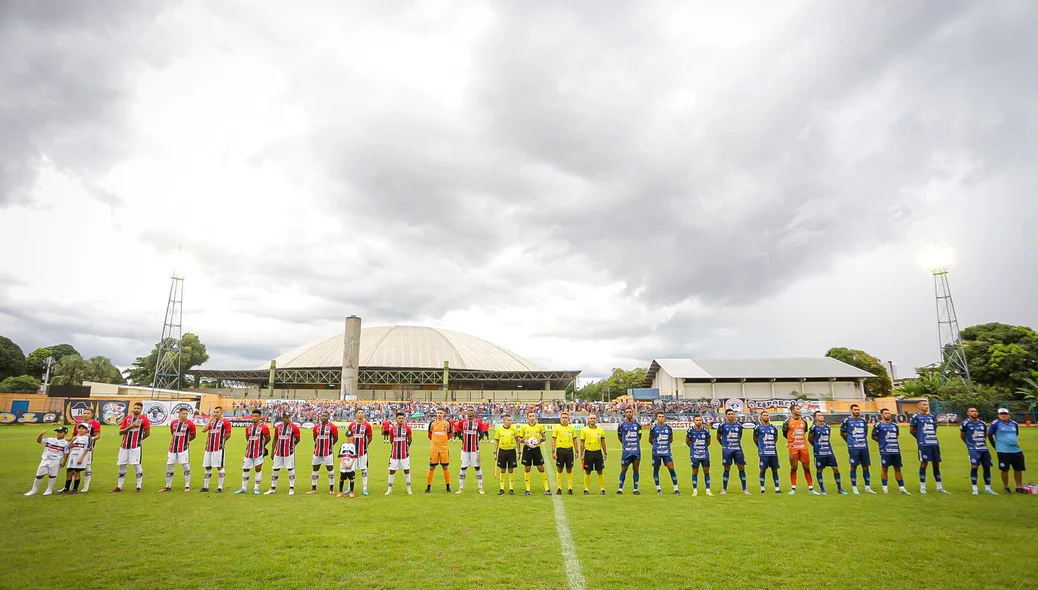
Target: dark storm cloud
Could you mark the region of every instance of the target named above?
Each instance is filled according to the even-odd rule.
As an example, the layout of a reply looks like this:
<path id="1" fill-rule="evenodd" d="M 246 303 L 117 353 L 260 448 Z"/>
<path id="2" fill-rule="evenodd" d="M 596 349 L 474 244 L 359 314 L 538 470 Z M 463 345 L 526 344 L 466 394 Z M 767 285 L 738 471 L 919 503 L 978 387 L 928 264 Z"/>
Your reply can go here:
<path id="1" fill-rule="evenodd" d="M 148 61 L 155 62 L 162 57 L 160 33 L 150 28 L 161 6 L 101 0 L 88 2 L 2 2 L 0 10 L 0 130 L 0 206 L 27 202 L 29 190 L 41 165 L 48 159 L 57 169 L 80 174 L 99 173 L 112 164 L 124 145 L 126 130 L 124 124 L 130 97 L 130 76 Z M 119 204 L 120 198 L 97 187 L 89 192 L 107 204 Z"/>

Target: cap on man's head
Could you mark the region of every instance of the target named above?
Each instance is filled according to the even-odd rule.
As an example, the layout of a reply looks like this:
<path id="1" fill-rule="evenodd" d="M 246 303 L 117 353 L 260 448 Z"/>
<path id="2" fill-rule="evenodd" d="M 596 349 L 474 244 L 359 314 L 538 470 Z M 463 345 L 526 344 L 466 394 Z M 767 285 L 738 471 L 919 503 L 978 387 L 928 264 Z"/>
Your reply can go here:
<path id="1" fill-rule="evenodd" d="M 79 423 L 76 427 L 78 429 L 83 428 L 81 429 L 88 430 L 88 426 L 87 425 L 83 423 Z"/>
<path id="2" fill-rule="evenodd" d="M 68 428 L 64 426 L 62 426 L 60 427 L 55 429 L 54 432 L 62 432 L 66 433 L 68 432 Z"/>
<path id="3" fill-rule="evenodd" d="M 283 413 L 281 417 L 283 419 L 287 418 L 291 418 L 291 415 L 287 413 Z"/>
<path id="4" fill-rule="evenodd" d="M 1006 408 L 999 408 L 998 411 L 999 414 L 1004 414 L 1002 413 L 1008 414 L 1010 413 L 1008 409 Z"/>

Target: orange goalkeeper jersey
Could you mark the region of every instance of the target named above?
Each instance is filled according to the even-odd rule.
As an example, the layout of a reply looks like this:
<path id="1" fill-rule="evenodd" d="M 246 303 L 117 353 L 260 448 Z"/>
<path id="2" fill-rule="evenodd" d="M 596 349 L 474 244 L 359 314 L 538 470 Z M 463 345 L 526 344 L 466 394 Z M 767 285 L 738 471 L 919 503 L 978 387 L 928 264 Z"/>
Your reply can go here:
<path id="1" fill-rule="evenodd" d="M 429 437 L 431 441 L 430 451 L 434 453 L 441 452 L 448 452 L 448 442 L 452 428 L 450 422 L 446 421 L 435 421 L 429 424 Z"/>
<path id="2" fill-rule="evenodd" d="M 798 419 L 790 418 L 785 421 L 782 430 L 784 435 L 787 439 L 787 446 L 789 450 L 805 450 L 807 447 L 807 422 L 802 418 Z"/>

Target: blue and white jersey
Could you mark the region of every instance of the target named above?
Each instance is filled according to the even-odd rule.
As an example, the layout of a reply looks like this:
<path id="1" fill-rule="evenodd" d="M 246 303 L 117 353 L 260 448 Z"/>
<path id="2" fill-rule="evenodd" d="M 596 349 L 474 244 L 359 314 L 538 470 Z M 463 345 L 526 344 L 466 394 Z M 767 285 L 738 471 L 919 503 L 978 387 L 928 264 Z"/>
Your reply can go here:
<path id="1" fill-rule="evenodd" d="M 618 434 L 621 444 L 621 449 L 624 454 L 633 453 L 640 453 L 640 430 L 641 426 L 636 422 L 629 422 L 624 421 L 619 424 L 618 429 Z"/>
<path id="2" fill-rule="evenodd" d="M 741 443 L 741 439 L 743 427 L 740 423 L 729 424 L 728 422 L 723 422 L 716 428 L 721 438 L 722 446 L 722 450 L 726 452 L 737 451 L 742 451 Z"/>
<path id="3" fill-rule="evenodd" d="M 829 425 L 825 424 L 820 425 L 816 424 L 811 426 L 810 433 L 814 435 L 812 441 L 815 457 L 824 457 L 833 456 L 833 451 L 830 438 L 831 434 L 831 430 Z"/>
<path id="4" fill-rule="evenodd" d="M 852 417 L 848 417 L 843 420 L 840 430 L 841 435 L 846 435 L 847 445 L 850 450 L 862 450 L 868 448 L 868 440 L 867 423 L 865 419 L 861 418 L 855 419 Z"/>
<path id="5" fill-rule="evenodd" d="M 882 454 L 900 454 L 899 439 L 899 428 L 897 424 L 893 422 L 887 424 L 880 422 L 873 427 L 873 432 L 877 434 L 879 452 Z"/>
<path id="6" fill-rule="evenodd" d="M 707 459 L 709 455 L 708 447 L 711 434 L 708 428 L 704 426 L 700 431 L 694 427 L 690 428 L 686 435 L 686 442 L 690 448 L 690 459 L 696 459 L 700 460 Z"/>
<path id="7" fill-rule="evenodd" d="M 1010 420 L 1006 424 L 999 420 L 995 420 L 989 427 L 988 433 L 994 436 L 995 442 L 996 452 L 1001 453 L 1017 453 L 1022 452 L 1018 442 L 1019 427 L 1017 422 Z"/>
<path id="8" fill-rule="evenodd" d="M 961 422 L 960 427 L 960 431 L 965 434 L 965 443 L 969 451 L 988 451 L 986 440 L 987 426 L 984 421 L 980 420 L 974 421 L 968 419 Z"/>
<path id="9" fill-rule="evenodd" d="M 778 456 L 777 450 L 778 430 L 774 425 L 757 425 L 756 429 L 757 439 L 757 447 L 759 456 L 763 457 Z"/>
<path id="10" fill-rule="evenodd" d="M 909 425 L 916 428 L 916 437 L 918 445 L 923 446 L 937 446 L 939 443 L 936 432 L 937 425 L 936 418 L 933 414 L 922 414 L 918 412 L 911 417 Z"/>
<path id="11" fill-rule="evenodd" d="M 649 437 L 652 448 L 652 454 L 655 456 L 671 456 L 671 444 L 673 437 L 673 427 L 665 425 L 654 424 L 649 431 Z"/>

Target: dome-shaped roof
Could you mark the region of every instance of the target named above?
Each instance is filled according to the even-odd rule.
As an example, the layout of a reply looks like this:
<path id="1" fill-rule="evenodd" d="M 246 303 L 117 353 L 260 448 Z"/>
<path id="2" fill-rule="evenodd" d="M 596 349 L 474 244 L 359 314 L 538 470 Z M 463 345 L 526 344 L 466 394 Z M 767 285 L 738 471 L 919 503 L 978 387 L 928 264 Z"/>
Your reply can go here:
<path id="1" fill-rule="evenodd" d="M 417 326 L 380 326 L 361 329 L 361 337 L 359 367 L 442 368 L 444 361 L 448 361 L 450 368 L 498 371 L 539 371 L 535 365 L 513 352 L 474 336 L 453 331 Z M 342 367 L 344 334 L 338 334 L 326 339 L 302 346 L 275 358 L 277 368 Z"/>

